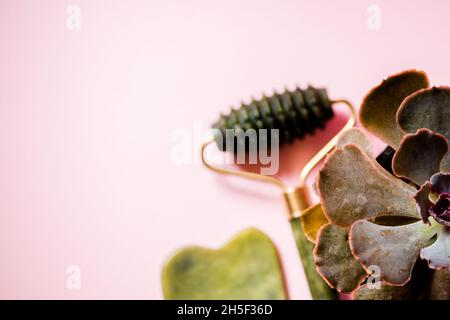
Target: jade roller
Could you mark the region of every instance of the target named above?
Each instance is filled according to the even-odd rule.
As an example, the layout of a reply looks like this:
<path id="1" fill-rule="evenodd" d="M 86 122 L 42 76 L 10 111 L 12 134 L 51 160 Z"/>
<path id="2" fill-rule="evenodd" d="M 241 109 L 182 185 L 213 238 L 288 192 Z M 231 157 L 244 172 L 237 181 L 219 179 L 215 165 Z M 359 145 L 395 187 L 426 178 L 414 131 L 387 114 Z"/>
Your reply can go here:
<path id="1" fill-rule="evenodd" d="M 237 109 L 233 109 L 226 115 L 222 114 L 212 126 L 214 134 L 202 144 L 201 151 L 202 162 L 209 169 L 217 173 L 237 176 L 249 179 L 257 180 L 275 185 L 281 189 L 287 209 L 288 215 L 313 300 L 319 300 L 336 299 L 336 292 L 330 288 L 316 271 L 313 256 L 313 243 L 308 240 L 303 231 L 301 221 L 301 215 L 312 205 L 310 195 L 306 181 L 312 170 L 336 144 L 341 133 L 355 125 L 356 113 L 354 107 L 349 101 L 343 99 L 330 101 L 326 89 L 310 87 L 304 89 L 287 90 L 281 93 L 275 93 L 271 96 L 265 96 L 258 100 L 253 100 L 248 104 L 243 104 Z M 268 146 L 269 136 L 256 136 L 252 139 L 245 135 L 239 134 L 234 135 L 232 142 L 237 146 L 229 149 L 229 143 L 225 144 L 226 136 L 230 130 L 237 132 L 245 132 L 250 129 L 276 132 L 278 147 L 298 139 L 304 139 L 308 134 L 312 135 L 318 128 L 324 128 L 326 124 L 334 115 L 333 106 L 337 104 L 344 104 L 350 111 L 350 116 L 343 129 L 322 148 L 305 166 L 300 172 L 298 185 L 293 187 L 286 186 L 284 182 L 273 176 L 238 170 L 234 170 L 214 165 L 208 162 L 205 157 L 205 150 L 208 145 L 215 143 L 220 150 L 233 152 L 239 149 L 249 153 L 252 142 L 255 150 L 259 150 L 263 145 Z"/>

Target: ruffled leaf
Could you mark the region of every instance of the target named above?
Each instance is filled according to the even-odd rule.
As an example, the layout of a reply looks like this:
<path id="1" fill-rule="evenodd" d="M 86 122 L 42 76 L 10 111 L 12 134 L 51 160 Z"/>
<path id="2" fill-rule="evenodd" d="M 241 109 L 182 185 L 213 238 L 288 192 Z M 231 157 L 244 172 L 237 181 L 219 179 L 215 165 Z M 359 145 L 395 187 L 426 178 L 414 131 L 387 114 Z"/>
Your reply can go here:
<path id="1" fill-rule="evenodd" d="M 420 221 L 407 225 L 394 227 L 388 226 L 381 226 L 367 221 L 361 220 L 354 223 L 351 228 L 349 237 L 351 250 L 354 255 L 362 264 L 366 270 L 372 266 L 376 266 L 380 268 L 381 278 L 391 284 L 398 285 L 405 285 L 410 279 L 412 270 L 418 258 L 420 251 L 437 232 L 435 226 L 429 226 Z"/>
<path id="2" fill-rule="evenodd" d="M 444 193 L 450 194 L 450 174 L 444 173 L 439 173 L 434 175 L 433 175 L 430 180 L 431 184 L 432 192 L 437 193 L 439 194 Z"/>
<path id="3" fill-rule="evenodd" d="M 411 280 L 403 286 L 393 286 L 385 281 L 381 281 L 377 278 L 371 279 L 369 278 L 370 285 L 366 284 L 360 287 L 353 292 L 352 296 L 354 300 L 414 300 L 422 298 L 431 278 L 431 271 L 425 262 L 419 260 L 414 267 Z M 376 285 L 375 281 L 380 281 L 379 286 Z"/>
<path id="4" fill-rule="evenodd" d="M 436 221 L 445 226 L 450 227 L 450 173 L 438 173 L 434 175 L 430 178 L 431 186 L 431 192 L 435 199 L 435 202 L 428 212 L 429 215 L 433 216 Z"/>
<path id="5" fill-rule="evenodd" d="M 435 271 L 431 282 L 429 298 L 431 300 L 450 300 L 450 270 L 446 270 L 437 270 Z"/>
<path id="6" fill-rule="evenodd" d="M 414 195 L 414 197 L 417 203 L 418 208 L 420 212 L 422 220 L 425 223 L 429 223 L 429 210 L 433 205 L 432 201 L 429 198 L 429 197 L 431 190 L 431 182 L 427 182 L 423 185 L 422 185 L 418 192 Z"/>
<path id="7" fill-rule="evenodd" d="M 337 142 L 336 147 L 340 148 L 346 145 L 350 144 L 354 144 L 358 146 L 369 156 L 371 156 L 372 148 L 372 147 L 371 143 L 369 139 L 361 129 L 354 127 L 352 128 L 347 130 L 342 133 Z"/>
<path id="8" fill-rule="evenodd" d="M 325 214 L 331 222 L 341 226 L 349 226 L 355 221 L 361 219 L 370 219 L 380 216 L 402 216 L 420 218 L 413 196 L 416 190 L 407 184 L 389 174 L 377 164 L 375 160 L 368 157 L 358 146 L 351 144 L 335 150 L 328 156 L 320 172 L 318 186 Z"/>
<path id="9" fill-rule="evenodd" d="M 441 224 L 450 227 L 450 209 L 449 211 L 450 203 L 449 199 L 450 191 L 450 174 L 442 173 L 437 173 L 431 177 L 430 181 L 427 181 L 414 196 L 421 214 L 423 222 L 429 223 L 429 216 L 433 216 L 434 219 Z M 432 202 L 429 197 L 434 197 Z"/>
<path id="10" fill-rule="evenodd" d="M 396 113 L 403 100 L 408 96 L 418 90 L 429 87 L 429 82 L 425 72 L 414 70 L 409 70 L 398 74 L 391 76 L 370 91 L 364 99 L 360 109 L 359 117 L 362 125 L 383 141 L 395 149 L 397 149 L 404 134 L 400 129 L 396 121 Z"/>
<path id="11" fill-rule="evenodd" d="M 339 227 L 335 225 L 329 224 L 321 228 L 318 235 L 316 245 L 314 251 L 314 258 L 318 271 L 330 286 L 341 292 L 352 292 L 363 280 L 367 275 L 358 260 L 354 258 L 349 247 L 348 236 L 348 229 Z"/>
<path id="12" fill-rule="evenodd" d="M 432 175 L 440 171 L 440 164 L 448 149 L 447 139 L 440 134 L 437 134 L 427 129 L 420 129 L 414 134 L 410 134 L 405 136 L 402 141 L 399 148 L 395 154 L 393 160 L 393 170 L 396 175 L 410 180 L 414 182 L 419 186 L 429 180 Z"/>
<path id="13" fill-rule="evenodd" d="M 444 227 L 443 225 L 441 230 L 438 234 L 437 240 L 431 245 L 421 250 L 420 255 L 422 259 L 427 260 L 430 268 L 437 269 L 450 269 L 450 227 Z"/>
<path id="14" fill-rule="evenodd" d="M 379 289 L 372 288 L 366 285 L 359 287 L 352 295 L 354 300 L 412 300 L 416 298 L 415 294 L 408 285 L 402 286 L 393 286 L 386 282 L 382 281 Z"/>
<path id="15" fill-rule="evenodd" d="M 413 133 L 422 128 L 427 128 L 443 135 L 448 139 L 450 139 L 450 87 L 434 87 L 433 88 L 425 89 L 419 91 L 410 96 L 403 102 L 398 111 L 397 116 L 397 120 L 400 127 L 406 132 Z M 450 154 L 447 154 L 441 164 L 442 171 L 446 172 L 450 172 Z"/>

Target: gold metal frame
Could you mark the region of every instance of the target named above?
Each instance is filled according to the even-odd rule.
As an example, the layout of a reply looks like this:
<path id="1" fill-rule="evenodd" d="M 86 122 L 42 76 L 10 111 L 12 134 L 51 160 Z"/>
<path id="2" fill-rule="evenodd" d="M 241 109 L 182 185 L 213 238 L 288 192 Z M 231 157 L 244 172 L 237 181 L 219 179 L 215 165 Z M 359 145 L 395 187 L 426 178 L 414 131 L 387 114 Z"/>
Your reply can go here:
<path id="1" fill-rule="evenodd" d="M 347 100 L 342 99 L 340 100 L 333 100 L 331 104 L 343 104 L 347 106 L 350 112 L 350 116 L 347 122 L 337 135 L 332 138 L 304 167 L 301 171 L 299 177 L 299 185 L 295 187 L 287 187 L 284 182 L 279 179 L 272 176 L 268 176 L 250 172 L 223 168 L 209 164 L 205 158 L 205 148 L 214 141 L 213 136 L 201 145 L 201 155 L 202 163 L 209 169 L 221 174 L 232 175 L 254 180 L 257 180 L 275 185 L 282 189 L 288 210 L 288 214 L 289 220 L 299 218 L 303 211 L 311 205 L 310 195 L 306 183 L 308 177 L 314 168 L 335 146 L 342 132 L 354 126 L 356 119 L 356 111 L 353 105 Z"/>

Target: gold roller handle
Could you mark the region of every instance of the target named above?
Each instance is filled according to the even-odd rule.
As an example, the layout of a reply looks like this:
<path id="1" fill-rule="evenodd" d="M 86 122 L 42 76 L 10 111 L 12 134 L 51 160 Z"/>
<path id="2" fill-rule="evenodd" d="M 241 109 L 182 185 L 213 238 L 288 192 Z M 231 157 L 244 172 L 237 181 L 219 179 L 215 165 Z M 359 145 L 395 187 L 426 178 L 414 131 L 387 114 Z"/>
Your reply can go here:
<path id="1" fill-rule="evenodd" d="M 299 178 L 299 186 L 289 188 L 279 179 L 274 177 L 245 171 L 229 169 L 216 166 L 209 163 L 208 162 L 205 157 L 205 150 L 207 146 L 214 142 L 213 136 L 201 145 L 201 156 L 202 162 L 208 169 L 221 174 L 231 175 L 254 180 L 270 183 L 277 186 L 282 189 L 285 201 L 287 206 L 289 219 L 290 220 L 300 217 L 302 212 L 311 205 L 310 195 L 306 183 L 308 177 L 314 168 L 335 146 L 342 132 L 354 126 L 356 119 L 356 111 L 353 105 L 347 100 L 333 100 L 331 104 L 345 104 L 350 112 L 350 116 L 344 127 L 340 130 L 338 134 L 329 141 L 304 167 L 301 171 Z"/>

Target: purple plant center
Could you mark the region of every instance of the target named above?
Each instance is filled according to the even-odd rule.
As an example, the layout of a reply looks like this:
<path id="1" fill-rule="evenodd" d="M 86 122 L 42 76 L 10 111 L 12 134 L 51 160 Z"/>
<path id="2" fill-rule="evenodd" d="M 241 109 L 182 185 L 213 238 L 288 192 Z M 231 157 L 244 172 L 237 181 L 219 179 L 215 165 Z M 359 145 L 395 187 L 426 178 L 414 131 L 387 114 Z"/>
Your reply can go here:
<path id="1" fill-rule="evenodd" d="M 450 223 L 450 195 L 447 193 L 444 193 L 440 194 L 438 199 L 436 203 L 429 209 L 431 215 L 439 219 L 440 220 L 444 220 L 441 222 L 445 222 Z"/>

